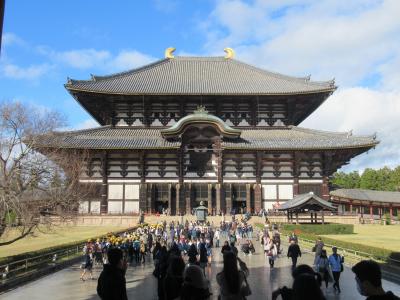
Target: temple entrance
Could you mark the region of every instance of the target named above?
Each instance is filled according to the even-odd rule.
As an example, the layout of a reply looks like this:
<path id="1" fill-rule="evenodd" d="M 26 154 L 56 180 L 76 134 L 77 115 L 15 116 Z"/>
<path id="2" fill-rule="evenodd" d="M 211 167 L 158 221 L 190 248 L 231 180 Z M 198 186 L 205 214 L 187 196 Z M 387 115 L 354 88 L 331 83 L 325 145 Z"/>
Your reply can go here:
<path id="1" fill-rule="evenodd" d="M 174 202 L 175 198 L 175 192 L 170 186 L 170 184 L 156 184 L 154 187 L 154 207 L 155 213 L 164 214 L 169 214 L 173 213 L 173 208 L 171 204 Z"/>
<path id="2" fill-rule="evenodd" d="M 247 198 L 246 189 L 246 185 L 244 184 L 235 184 L 233 185 L 232 186 L 232 212 L 236 214 L 246 213 L 246 196 Z"/>
<path id="3" fill-rule="evenodd" d="M 208 199 L 209 201 L 208 194 L 208 184 L 196 184 L 192 185 L 192 207 L 196 207 L 199 206 L 201 201 L 203 201 L 203 205 L 206 206 L 208 205 Z"/>

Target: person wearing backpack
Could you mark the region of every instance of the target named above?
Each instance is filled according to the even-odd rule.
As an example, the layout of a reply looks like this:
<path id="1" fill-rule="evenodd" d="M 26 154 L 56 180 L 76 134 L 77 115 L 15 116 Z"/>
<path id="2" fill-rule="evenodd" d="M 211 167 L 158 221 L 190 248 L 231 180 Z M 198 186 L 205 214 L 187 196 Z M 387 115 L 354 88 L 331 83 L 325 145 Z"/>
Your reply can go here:
<path id="1" fill-rule="evenodd" d="M 332 250 L 333 254 L 329 256 L 329 264 L 331 268 L 334 281 L 333 287 L 339 294 L 341 291 L 339 281 L 341 272 L 343 272 L 343 266 L 344 258 L 337 254 L 337 247 L 333 247 Z"/>
<path id="2" fill-rule="evenodd" d="M 327 253 L 325 249 L 323 249 L 320 256 L 318 257 L 315 268 L 316 268 L 316 272 L 318 272 L 321 276 L 322 280 L 325 281 L 325 285 L 327 289 L 330 277 L 330 266 L 329 261 L 327 257 Z"/>

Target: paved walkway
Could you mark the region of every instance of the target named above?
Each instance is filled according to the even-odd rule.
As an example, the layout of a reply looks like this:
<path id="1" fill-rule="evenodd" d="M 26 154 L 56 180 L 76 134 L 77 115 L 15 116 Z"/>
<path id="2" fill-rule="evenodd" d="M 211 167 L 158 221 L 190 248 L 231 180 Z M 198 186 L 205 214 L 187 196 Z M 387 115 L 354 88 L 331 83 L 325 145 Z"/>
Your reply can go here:
<path id="1" fill-rule="evenodd" d="M 25 299 L 34 300 L 41 300 L 50 299 L 55 300 L 68 299 L 99 299 L 96 294 L 97 280 L 88 280 L 84 282 L 79 280 L 80 271 L 78 266 L 73 266 L 33 282 L 2 295 L 0 295 L 0 299 L 15 300 Z M 292 282 L 290 274 L 290 261 L 285 257 L 281 257 L 276 261 L 275 268 L 271 270 L 266 263 L 260 247 L 257 253 L 251 256 L 246 256 L 240 255 L 242 259 L 246 262 L 250 270 L 250 275 L 248 281 L 252 289 L 253 293 L 248 299 L 270 299 L 272 290 L 284 285 L 290 286 Z M 145 300 L 150 299 L 157 299 L 157 295 L 156 288 L 157 284 L 155 279 L 152 275 L 153 266 L 151 261 L 143 265 L 136 267 L 129 267 L 126 277 L 127 282 L 128 298 Z M 334 294 L 332 286 L 327 289 L 323 288 L 324 293 L 328 299 L 365 299 L 357 293 L 353 274 L 349 268 L 345 268 L 341 278 L 342 293 L 340 295 Z M 211 289 L 213 293 L 212 299 L 217 299 L 218 289 L 215 276 L 222 268 L 222 257 L 219 252 L 219 248 L 214 248 L 214 261 L 211 268 L 207 274 L 211 282 Z M 393 291 L 395 294 L 400 295 L 400 285 L 384 281 L 384 288 Z M 298 262 L 311 264 L 313 257 L 309 254 L 305 254 Z M 97 267 L 94 272 L 94 276 L 97 278 L 102 268 Z"/>

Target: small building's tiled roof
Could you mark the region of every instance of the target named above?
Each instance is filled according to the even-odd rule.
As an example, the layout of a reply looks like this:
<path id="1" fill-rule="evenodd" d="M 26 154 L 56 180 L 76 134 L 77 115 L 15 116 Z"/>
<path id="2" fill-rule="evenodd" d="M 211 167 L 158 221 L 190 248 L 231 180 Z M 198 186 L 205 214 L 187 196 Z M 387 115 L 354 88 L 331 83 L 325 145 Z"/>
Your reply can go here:
<path id="1" fill-rule="evenodd" d="M 298 195 L 292 199 L 282 204 L 279 208 L 279 210 L 293 210 L 300 209 L 303 207 L 311 204 L 316 207 L 319 207 L 319 209 L 330 210 L 336 210 L 336 208 L 330 203 L 319 197 L 312 192 L 308 193 Z"/>
<path id="2" fill-rule="evenodd" d="M 374 137 L 368 136 L 355 136 L 345 133 L 335 133 L 301 128 L 293 126 L 286 128 L 264 129 L 242 129 L 240 137 L 235 139 L 223 139 L 222 147 L 226 149 L 261 150 L 307 150 L 330 149 L 359 148 L 366 150 L 378 144 Z M 101 149 L 175 149 L 180 147 L 181 143 L 177 140 L 169 140 L 162 137 L 160 128 L 144 128 L 103 126 L 97 128 L 82 130 L 56 133 L 39 137 L 35 140 L 37 148 L 53 147 L 68 148 Z"/>
<path id="3" fill-rule="evenodd" d="M 354 200 L 373 202 L 395 203 L 398 204 L 400 203 L 400 192 L 384 191 L 380 191 L 360 189 L 340 189 L 329 192 L 331 196 L 336 197 Z"/>
<path id="4" fill-rule="evenodd" d="M 134 95 L 272 95 L 329 92 L 335 90 L 334 81 L 319 82 L 310 80 L 310 76 L 302 78 L 287 76 L 258 68 L 234 59 L 227 59 L 223 57 L 174 57 L 160 60 L 148 65 L 132 70 L 107 76 L 92 76 L 92 80 L 75 80 L 69 79 L 65 87 L 71 91 L 83 91 L 99 93 Z"/>

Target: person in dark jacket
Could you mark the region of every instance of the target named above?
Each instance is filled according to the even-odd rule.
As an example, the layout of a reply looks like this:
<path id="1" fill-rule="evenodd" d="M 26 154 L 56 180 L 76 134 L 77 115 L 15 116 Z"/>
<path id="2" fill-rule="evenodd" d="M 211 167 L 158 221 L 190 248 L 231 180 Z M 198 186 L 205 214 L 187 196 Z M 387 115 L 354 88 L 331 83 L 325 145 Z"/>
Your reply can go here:
<path id="1" fill-rule="evenodd" d="M 301 257 L 301 251 L 299 245 L 293 240 L 291 240 L 288 250 L 287 257 L 290 257 L 292 261 L 292 270 L 294 270 L 296 268 L 297 262 L 298 257 Z"/>
<path id="2" fill-rule="evenodd" d="M 105 264 L 103 269 L 98 280 L 97 293 L 102 300 L 127 300 L 126 285 L 125 274 L 127 266 L 126 262 L 123 259 L 123 254 L 121 250 L 116 248 L 113 248 L 108 251 L 107 255 L 108 255 L 109 264 Z"/>
<path id="3" fill-rule="evenodd" d="M 362 295 L 367 297 L 366 300 L 399 300 L 400 298 L 394 295 L 391 291 L 385 292 L 382 287 L 381 274 L 381 270 L 379 264 L 371 260 L 365 260 L 361 261 L 352 267 L 352 271 L 354 272 L 356 276 L 355 278 L 358 292 Z"/>
<path id="4" fill-rule="evenodd" d="M 223 247 L 221 249 L 221 253 L 223 254 L 228 251 L 231 251 L 231 247 L 229 245 L 228 241 L 225 241 Z"/>
<path id="5" fill-rule="evenodd" d="M 185 264 L 181 256 L 176 256 L 170 253 L 169 264 L 168 268 L 167 273 L 164 279 L 164 300 L 173 300 L 179 298 L 180 296 L 183 283 L 183 273 L 185 268 Z"/>

